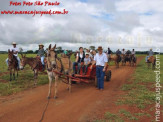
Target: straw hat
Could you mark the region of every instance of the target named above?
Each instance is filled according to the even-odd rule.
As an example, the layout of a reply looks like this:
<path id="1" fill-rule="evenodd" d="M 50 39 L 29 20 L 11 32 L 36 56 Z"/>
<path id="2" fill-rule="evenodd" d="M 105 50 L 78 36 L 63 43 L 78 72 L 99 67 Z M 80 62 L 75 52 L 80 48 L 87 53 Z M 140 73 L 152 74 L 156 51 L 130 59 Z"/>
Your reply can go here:
<path id="1" fill-rule="evenodd" d="M 16 45 L 16 42 L 12 42 L 12 45 Z"/>
<path id="2" fill-rule="evenodd" d="M 99 51 L 103 50 L 102 46 L 99 46 L 97 50 Z"/>
<path id="3" fill-rule="evenodd" d="M 89 55 L 89 53 L 85 53 L 85 55 Z"/>
<path id="4" fill-rule="evenodd" d="M 39 44 L 39 46 L 43 46 L 44 48 L 44 45 L 43 44 Z"/>

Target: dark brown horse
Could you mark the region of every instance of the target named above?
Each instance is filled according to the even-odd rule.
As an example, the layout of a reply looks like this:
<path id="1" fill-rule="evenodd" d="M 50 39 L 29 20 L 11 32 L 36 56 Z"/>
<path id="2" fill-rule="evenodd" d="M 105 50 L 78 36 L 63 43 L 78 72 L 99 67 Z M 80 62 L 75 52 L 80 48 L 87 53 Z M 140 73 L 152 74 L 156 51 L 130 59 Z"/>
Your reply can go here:
<path id="1" fill-rule="evenodd" d="M 131 66 L 136 66 L 137 59 L 134 54 L 131 54 L 130 58 L 131 60 Z"/>
<path id="2" fill-rule="evenodd" d="M 23 56 L 23 53 L 22 56 L 21 54 L 22 58 L 20 62 L 20 68 L 22 71 L 27 64 L 30 66 L 34 73 L 34 85 L 37 85 L 37 82 L 38 72 L 40 69 L 40 62 L 39 58 L 30 58 L 26 57 L 26 55 Z"/>
<path id="3" fill-rule="evenodd" d="M 9 50 L 8 51 L 8 68 L 10 71 L 10 82 L 12 79 L 12 74 L 15 81 L 15 71 L 17 71 L 17 78 L 18 76 L 18 63 L 17 59 L 14 55 L 14 52 Z M 13 74 L 12 72 L 13 69 Z"/>
<path id="4" fill-rule="evenodd" d="M 122 54 L 122 64 L 123 66 L 126 65 L 127 62 L 129 62 L 130 67 L 131 65 L 131 55 L 129 54 Z"/>
<path id="5" fill-rule="evenodd" d="M 123 54 L 121 55 L 122 61 L 122 66 L 125 66 L 126 65 L 125 58 L 125 54 Z"/>
<path id="6" fill-rule="evenodd" d="M 149 64 L 152 64 L 152 69 L 155 69 L 156 62 L 156 58 L 154 56 L 150 56 L 147 61 L 148 65 L 148 67 L 149 69 L 151 65 Z"/>

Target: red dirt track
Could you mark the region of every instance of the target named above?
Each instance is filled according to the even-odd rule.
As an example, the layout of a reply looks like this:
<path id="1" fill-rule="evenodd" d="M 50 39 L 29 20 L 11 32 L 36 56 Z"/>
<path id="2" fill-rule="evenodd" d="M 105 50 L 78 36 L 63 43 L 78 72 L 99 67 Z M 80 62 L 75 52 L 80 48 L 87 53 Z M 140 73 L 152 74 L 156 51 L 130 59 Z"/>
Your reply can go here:
<path id="1" fill-rule="evenodd" d="M 72 93 L 70 93 L 66 90 L 67 86 L 67 85 L 63 83 L 59 84 L 58 89 L 58 99 L 54 100 L 56 99 L 51 98 L 43 120 L 42 122 L 85 122 L 96 117 L 96 116 L 100 117 L 105 111 L 106 110 L 110 110 L 115 111 L 113 110 L 120 109 L 115 105 L 115 101 L 119 98 L 117 97 L 124 93 L 120 90 L 120 87 L 125 83 L 126 83 L 135 69 L 135 67 L 125 66 L 120 66 L 120 68 L 111 67 L 112 73 L 112 77 L 110 82 L 105 82 L 105 87 L 104 91 L 100 91 L 95 88 L 93 84 L 77 84 L 72 86 Z M 0 122 L 39 122 L 48 100 L 46 99 L 48 92 L 48 85 L 44 85 L 33 89 L 27 90 L 23 92 L 18 93 L 18 94 L 0 98 Z M 143 58 L 144 57 L 139 57 L 138 62 Z M 53 85 L 52 98 L 53 96 L 54 90 L 54 86 Z"/>

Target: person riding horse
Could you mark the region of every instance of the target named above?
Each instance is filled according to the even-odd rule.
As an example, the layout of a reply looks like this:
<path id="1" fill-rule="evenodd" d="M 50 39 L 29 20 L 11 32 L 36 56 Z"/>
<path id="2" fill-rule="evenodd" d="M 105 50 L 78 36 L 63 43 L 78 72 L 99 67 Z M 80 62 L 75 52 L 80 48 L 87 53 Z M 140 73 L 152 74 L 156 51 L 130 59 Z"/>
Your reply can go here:
<path id="1" fill-rule="evenodd" d="M 12 43 L 13 47 L 8 50 L 13 51 L 13 53 L 16 59 L 17 59 L 18 65 L 18 70 L 20 67 L 19 68 L 20 64 L 20 59 L 18 55 L 19 50 L 20 49 L 15 46 L 17 46 L 16 42 L 14 42 Z M 8 61 L 9 59 L 7 57 L 6 61 L 7 67 L 8 65 Z"/>
<path id="2" fill-rule="evenodd" d="M 108 54 L 108 59 L 112 58 L 111 57 L 112 52 L 110 48 L 108 46 L 107 56 Z"/>
<path id="3" fill-rule="evenodd" d="M 152 47 L 148 53 L 147 51 L 147 55 L 145 60 L 147 64 L 149 58 L 152 56 L 153 56 L 154 52 L 152 51 Z"/>
<path id="4" fill-rule="evenodd" d="M 121 56 L 120 56 L 122 52 L 118 49 L 116 52 L 116 54 L 118 57 L 118 62 L 122 61 L 121 60 Z"/>
<path id="5" fill-rule="evenodd" d="M 43 44 L 39 44 L 39 49 L 37 55 L 41 60 L 43 70 L 42 68 L 43 71 L 45 68 L 45 64 L 44 61 L 45 57 L 44 53 L 45 55 L 44 46 Z"/>
<path id="6" fill-rule="evenodd" d="M 131 62 L 134 67 L 134 63 L 136 66 L 136 61 L 137 59 L 135 55 L 136 53 L 134 49 L 131 51 Z"/>

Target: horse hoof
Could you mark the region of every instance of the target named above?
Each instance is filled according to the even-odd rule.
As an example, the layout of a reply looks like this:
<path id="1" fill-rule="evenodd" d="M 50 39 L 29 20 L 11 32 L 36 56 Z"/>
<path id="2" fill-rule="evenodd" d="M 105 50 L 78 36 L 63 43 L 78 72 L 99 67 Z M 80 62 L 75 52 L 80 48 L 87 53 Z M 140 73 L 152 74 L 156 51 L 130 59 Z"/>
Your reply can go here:
<path id="1" fill-rule="evenodd" d="M 50 96 L 48 96 L 47 99 L 50 99 Z"/>
<path id="2" fill-rule="evenodd" d="M 55 96 L 54 99 L 57 99 L 59 97 Z"/>

